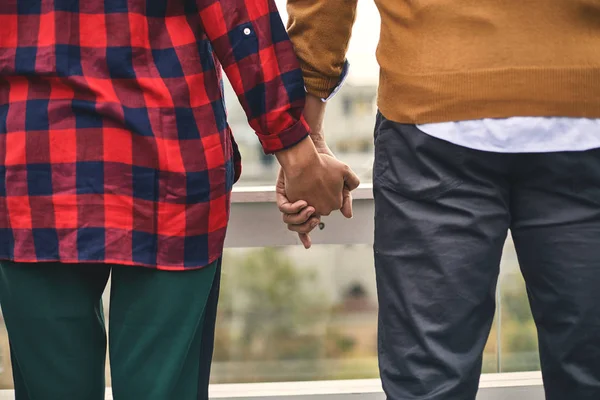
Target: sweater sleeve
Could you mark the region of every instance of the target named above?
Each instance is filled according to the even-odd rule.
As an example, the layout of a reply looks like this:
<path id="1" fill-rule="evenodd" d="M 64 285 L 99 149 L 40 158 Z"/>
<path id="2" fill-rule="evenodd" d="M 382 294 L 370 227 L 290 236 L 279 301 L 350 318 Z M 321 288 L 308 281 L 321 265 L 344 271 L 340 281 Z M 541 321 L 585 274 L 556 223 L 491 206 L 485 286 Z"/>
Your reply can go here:
<path id="1" fill-rule="evenodd" d="M 304 77 L 306 88 L 309 93 L 322 98 L 327 98 L 338 85 L 346 65 L 346 55 L 356 14 L 358 0 L 288 0 L 287 7 L 289 16 L 288 27 L 288 33 L 291 39 L 300 62 Z"/>

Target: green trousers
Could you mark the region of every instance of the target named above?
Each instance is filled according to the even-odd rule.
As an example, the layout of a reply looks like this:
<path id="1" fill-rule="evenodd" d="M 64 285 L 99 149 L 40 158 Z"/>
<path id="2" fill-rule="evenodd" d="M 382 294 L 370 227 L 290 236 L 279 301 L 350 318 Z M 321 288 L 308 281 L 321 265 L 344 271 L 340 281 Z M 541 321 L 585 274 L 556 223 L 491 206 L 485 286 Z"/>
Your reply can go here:
<path id="1" fill-rule="evenodd" d="M 16 400 L 105 400 L 105 367 L 107 340 L 101 297 L 110 276 L 111 284 L 109 323 L 109 350 L 113 394 L 114 400 L 189 400 L 208 399 L 208 386 L 214 339 L 214 330 L 220 278 L 220 261 L 200 270 L 176 272 L 159 271 L 136 267 L 100 265 L 70 265 L 57 263 L 21 264 L 0 262 L 0 301 L 10 341 Z"/>

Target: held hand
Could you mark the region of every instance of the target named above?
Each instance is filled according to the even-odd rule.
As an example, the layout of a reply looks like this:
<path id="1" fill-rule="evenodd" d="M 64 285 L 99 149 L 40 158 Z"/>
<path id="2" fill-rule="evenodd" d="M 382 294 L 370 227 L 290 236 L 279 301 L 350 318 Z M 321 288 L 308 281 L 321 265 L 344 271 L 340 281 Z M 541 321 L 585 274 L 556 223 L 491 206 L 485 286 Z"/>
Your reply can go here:
<path id="1" fill-rule="evenodd" d="M 341 209 L 344 201 L 343 190 L 346 185 L 350 191 L 359 186 L 359 179 L 350 169 L 347 165 L 328 155 L 318 153 L 313 142 L 310 138 L 306 138 L 296 145 L 276 154 L 284 172 L 285 188 L 287 198 L 292 202 L 303 200 L 315 208 L 317 215 L 328 215 L 333 211 Z"/>
<path id="2" fill-rule="evenodd" d="M 311 244 L 309 233 L 319 225 L 321 215 L 328 215 L 332 210 L 340 209 L 343 215 L 348 218 L 352 218 L 352 198 L 350 192 L 359 185 L 359 179 L 348 166 L 338 161 L 330 150 L 325 141 L 323 129 L 323 124 L 325 105 L 319 98 L 308 94 L 304 114 L 305 118 L 311 129 L 310 140 L 305 140 L 290 151 L 279 153 L 278 159 L 283 168 L 279 176 L 277 184 L 277 200 L 279 208 L 283 215 L 283 220 L 291 231 L 297 232 L 306 249 L 310 248 Z M 306 164 L 312 166 L 305 169 Z"/>
<path id="3" fill-rule="evenodd" d="M 311 138 L 317 151 L 321 154 L 325 154 L 334 157 L 325 140 L 324 125 L 324 121 L 326 105 L 321 99 L 311 94 L 307 94 L 304 114 L 305 118 L 311 129 Z M 342 214 L 348 218 L 352 218 L 352 203 L 351 190 L 354 190 L 346 185 L 343 191 L 343 205 L 341 209 Z"/>
<path id="4" fill-rule="evenodd" d="M 276 196 L 278 208 L 283 213 L 283 222 L 287 225 L 289 230 L 298 233 L 299 238 L 306 249 L 310 249 L 312 242 L 309 233 L 319 225 L 320 221 L 320 217 L 315 212 L 315 207 L 309 206 L 303 199 L 294 203 L 290 202 L 286 195 L 284 173 L 280 170 L 276 186 Z"/>
<path id="5" fill-rule="evenodd" d="M 313 163 L 299 171 L 292 170 L 291 172 L 284 171 L 286 194 L 289 200 L 294 202 L 300 200 L 304 200 L 313 207 L 320 216 L 328 216 L 331 212 L 342 209 L 344 201 L 344 187 L 347 186 L 349 190 L 354 190 L 359 184 L 359 179 L 350 169 L 347 165 L 328 155 L 319 154 Z"/>
<path id="6" fill-rule="evenodd" d="M 343 204 L 341 210 L 341 212 L 345 217 L 349 219 L 353 217 L 352 203 L 352 199 L 351 190 L 346 184 L 343 190 Z M 326 143 L 322 136 L 318 136 L 314 135 L 313 138 L 313 142 L 317 150 L 321 154 L 325 154 L 330 156 L 335 157 L 330 149 Z"/>
<path id="7" fill-rule="evenodd" d="M 312 242 L 309 233 L 317 227 L 321 221 L 320 215 L 316 213 L 315 207 L 309 205 L 304 199 L 292 203 L 288 198 L 286 192 L 286 183 L 283 171 L 280 170 L 276 188 L 277 202 L 279 209 L 283 215 L 283 221 L 287 224 L 290 231 L 297 232 L 300 239 L 306 249 L 311 248 Z M 341 211 L 344 216 L 348 218 L 352 218 L 352 198 L 350 193 L 352 186 L 344 185 L 342 193 L 343 201 Z M 318 153 L 332 157 L 334 156 L 324 141 L 315 143 Z"/>

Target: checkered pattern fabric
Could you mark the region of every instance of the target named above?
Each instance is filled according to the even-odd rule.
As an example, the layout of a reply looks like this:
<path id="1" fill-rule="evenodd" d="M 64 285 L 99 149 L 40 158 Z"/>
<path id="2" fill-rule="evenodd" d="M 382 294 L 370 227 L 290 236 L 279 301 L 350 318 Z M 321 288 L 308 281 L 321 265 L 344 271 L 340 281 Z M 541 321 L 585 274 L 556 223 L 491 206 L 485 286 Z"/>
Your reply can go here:
<path id="1" fill-rule="evenodd" d="M 221 256 L 229 214 L 231 189 L 240 172 L 236 146 L 228 126 L 222 92 L 221 70 L 226 72 L 267 154 L 293 145 L 307 136 L 308 128 L 302 117 L 305 92 L 299 65 L 273 0 L 0 0 L 0 259 L 28 262 L 59 261 L 69 263 L 114 263 L 170 270 L 201 268 Z"/>

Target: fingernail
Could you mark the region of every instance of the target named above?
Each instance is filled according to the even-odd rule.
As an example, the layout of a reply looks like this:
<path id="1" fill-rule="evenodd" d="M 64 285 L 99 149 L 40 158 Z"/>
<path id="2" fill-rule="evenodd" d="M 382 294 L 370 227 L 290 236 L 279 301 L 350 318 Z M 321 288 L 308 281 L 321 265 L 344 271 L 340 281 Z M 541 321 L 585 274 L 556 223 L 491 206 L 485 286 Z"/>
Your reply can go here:
<path id="1" fill-rule="evenodd" d="M 318 224 L 319 226 L 319 222 L 317 221 L 313 221 L 311 224 L 311 228 L 315 228 Z"/>
<path id="2" fill-rule="evenodd" d="M 313 211 L 310 211 L 307 216 L 308 217 L 310 218 L 314 213 L 314 209 Z"/>

